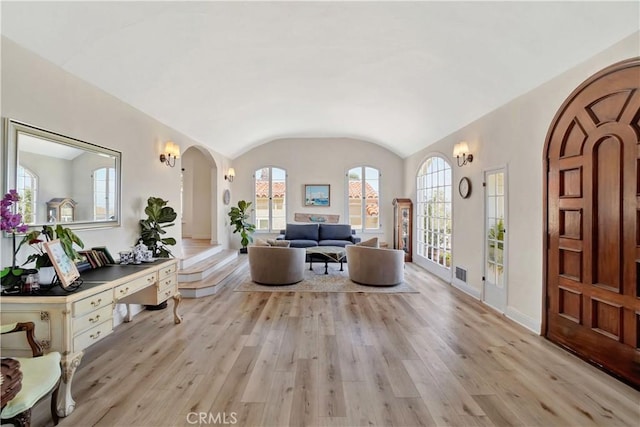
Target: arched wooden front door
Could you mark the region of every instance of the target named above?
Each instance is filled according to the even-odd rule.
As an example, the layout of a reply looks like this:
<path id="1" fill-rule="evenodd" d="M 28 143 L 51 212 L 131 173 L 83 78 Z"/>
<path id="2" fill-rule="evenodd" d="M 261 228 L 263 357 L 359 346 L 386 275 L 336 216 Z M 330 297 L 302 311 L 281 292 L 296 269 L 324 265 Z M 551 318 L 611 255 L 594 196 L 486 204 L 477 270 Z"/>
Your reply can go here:
<path id="1" fill-rule="evenodd" d="M 612 65 L 593 76 L 576 89 L 560 108 L 549 130 L 546 143 L 546 211 L 547 237 L 545 246 L 546 300 L 545 335 L 551 340 L 640 387 L 640 220 L 640 57 Z"/>

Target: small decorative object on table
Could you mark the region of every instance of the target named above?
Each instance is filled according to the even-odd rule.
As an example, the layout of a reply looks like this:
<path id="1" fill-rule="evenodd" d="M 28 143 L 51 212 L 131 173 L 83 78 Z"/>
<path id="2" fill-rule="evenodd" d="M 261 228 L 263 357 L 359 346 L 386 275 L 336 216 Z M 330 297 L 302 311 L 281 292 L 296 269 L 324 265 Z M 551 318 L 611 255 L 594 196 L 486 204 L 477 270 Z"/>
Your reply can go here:
<path id="1" fill-rule="evenodd" d="M 65 252 L 60 240 L 53 240 L 44 244 L 46 250 L 49 255 L 57 274 L 61 287 L 66 290 L 75 290 L 82 284 L 78 270 L 75 264 L 68 256 Z"/>

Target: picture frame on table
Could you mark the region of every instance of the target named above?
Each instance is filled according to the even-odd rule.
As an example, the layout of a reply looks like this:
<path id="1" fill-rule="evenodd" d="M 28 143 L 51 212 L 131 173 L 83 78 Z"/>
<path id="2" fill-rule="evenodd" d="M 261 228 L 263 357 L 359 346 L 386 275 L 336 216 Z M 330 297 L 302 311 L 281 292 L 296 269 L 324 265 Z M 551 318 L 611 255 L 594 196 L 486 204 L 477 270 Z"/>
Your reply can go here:
<path id="1" fill-rule="evenodd" d="M 330 206 L 330 184 L 305 184 L 305 191 L 304 206 L 313 206 L 326 207 Z"/>
<path id="2" fill-rule="evenodd" d="M 59 239 L 58 239 L 47 242 L 44 243 L 44 247 L 47 252 L 59 279 L 61 285 L 65 290 L 72 285 L 80 276 L 80 274 L 73 260 L 66 254 L 62 245 Z"/>

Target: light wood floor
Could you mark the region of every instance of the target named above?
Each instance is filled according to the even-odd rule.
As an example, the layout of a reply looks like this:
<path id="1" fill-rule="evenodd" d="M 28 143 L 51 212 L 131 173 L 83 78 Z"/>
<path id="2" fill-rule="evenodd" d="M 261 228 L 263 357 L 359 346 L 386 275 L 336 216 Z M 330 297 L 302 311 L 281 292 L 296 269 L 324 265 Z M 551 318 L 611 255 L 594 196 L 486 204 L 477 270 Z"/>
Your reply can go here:
<path id="1" fill-rule="evenodd" d="M 196 413 L 205 412 L 205 425 L 235 421 L 241 426 L 423 426 L 563 426 L 618 425 L 637 426 L 640 419 L 640 393 L 501 316 L 409 263 L 405 278 L 421 294 L 273 293 L 233 292 L 233 288 L 247 272 L 246 262 L 217 296 L 182 301 L 183 324 L 173 325 L 171 311 L 143 312 L 87 351 L 75 379 L 73 390 L 78 407 L 60 426 L 179 426 L 198 425 Z M 51 425 L 46 401 L 34 410 L 34 425 Z"/>

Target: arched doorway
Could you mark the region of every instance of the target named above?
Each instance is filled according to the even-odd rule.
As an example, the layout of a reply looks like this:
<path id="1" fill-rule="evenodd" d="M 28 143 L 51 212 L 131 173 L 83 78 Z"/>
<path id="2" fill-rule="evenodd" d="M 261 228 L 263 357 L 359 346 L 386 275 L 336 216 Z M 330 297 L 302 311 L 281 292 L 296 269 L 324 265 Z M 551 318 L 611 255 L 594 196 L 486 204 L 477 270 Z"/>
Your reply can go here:
<path id="1" fill-rule="evenodd" d="M 612 65 L 594 75 L 577 88 L 564 103 L 551 124 L 545 146 L 545 224 L 545 300 L 544 332 L 547 338 L 598 364 L 636 386 L 640 386 L 640 199 L 640 57 Z"/>
<path id="2" fill-rule="evenodd" d="M 209 240 L 211 244 L 216 244 L 218 239 L 217 234 L 217 214 L 218 210 L 217 203 L 217 167 L 214 159 L 206 150 L 193 146 L 184 151 L 182 158 L 182 219 L 182 238 Z"/>

